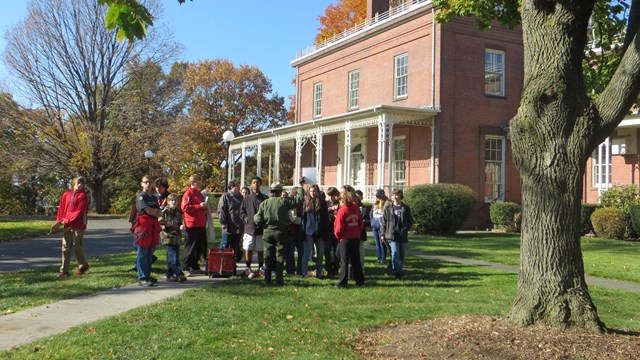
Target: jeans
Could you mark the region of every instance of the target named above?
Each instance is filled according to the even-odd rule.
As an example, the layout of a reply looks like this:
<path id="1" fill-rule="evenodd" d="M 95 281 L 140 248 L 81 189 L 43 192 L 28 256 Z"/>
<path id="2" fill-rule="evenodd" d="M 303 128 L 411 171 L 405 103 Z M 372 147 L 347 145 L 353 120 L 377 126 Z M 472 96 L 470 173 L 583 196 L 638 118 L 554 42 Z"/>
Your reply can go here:
<path id="1" fill-rule="evenodd" d="M 137 252 L 136 265 L 138 270 L 139 280 L 149 280 L 151 277 L 151 267 L 154 249 L 154 247 L 152 246 L 145 248 L 139 246 Z"/>
<path id="2" fill-rule="evenodd" d="M 389 246 L 391 250 L 391 266 L 392 274 L 397 275 L 403 275 L 403 267 L 407 245 L 407 242 L 388 241 Z"/>
<path id="3" fill-rule="evenodd" d="M 179 256 L 179 245 L 166 245 L 167 262 L 168 268 L 166 275 L 167 279 L 172 276 L 178 276 L 183 274 L 183 273 L 180 267 Z"/>
<path id="4" fill-rule="evenodd" d="M 372 230 L 375 242 L 377 259 L 381 261 L 386 261 L 387 255 L 387 245 L 380 240 L 380 229 L 378 228 L 372 228 Z"/>
<path id="5" fill-rule="evenodd" d="M 231 234 L 223 232 L 222 234 L 220 248 L 222 249 L 226 248 L 230 248 L 234 249 L 234 260 L 237 262 L 243 258 L 242 254 L 241 244 L 240 240 L 242 239 L 242 235 L 238 234 Z"/>
<path id="6" fill-rule="evenodd" d="M 310 235 L 306 235 L 304 254 L 302 261 L 302 270 L 301 275 L 306 276 L 308 272 L 308 263 L 311 257 L 312 250 L 315 242 L 316 248 L 316 265 L 315 269 L 317 278 L 323 278 L 322 260 L 325 253 L 325 242 L 323 238 L 319 237 L 315 239 Z"/>

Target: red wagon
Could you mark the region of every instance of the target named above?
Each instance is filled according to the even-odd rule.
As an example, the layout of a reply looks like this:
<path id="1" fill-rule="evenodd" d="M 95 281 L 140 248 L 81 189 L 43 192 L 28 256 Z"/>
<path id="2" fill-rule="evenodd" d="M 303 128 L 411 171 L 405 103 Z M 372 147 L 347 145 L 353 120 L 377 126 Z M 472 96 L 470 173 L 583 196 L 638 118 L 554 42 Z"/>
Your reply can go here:
<path id="1" fill-rule="evenodd" d="M 223 249 L 217 248 L 209 249 L 209 253 L 207 265 L 207 273 L 209 277 L 230 277 L 236 273 L 236 264 L 234 258 L 234 249 L 228 248 Z"/>

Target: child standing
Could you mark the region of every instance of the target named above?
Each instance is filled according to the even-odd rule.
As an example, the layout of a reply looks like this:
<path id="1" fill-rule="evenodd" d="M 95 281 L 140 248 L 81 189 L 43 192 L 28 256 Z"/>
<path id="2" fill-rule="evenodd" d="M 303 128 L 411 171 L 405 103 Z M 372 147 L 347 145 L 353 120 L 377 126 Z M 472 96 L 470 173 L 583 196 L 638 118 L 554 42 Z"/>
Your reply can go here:
<path id="1" fill-rule="evenodd" d="M 179 197 L 171 192 L 167 197 L 167 206 L 163 209 L 160 223 L 162 226 L 162 231 L 160 235 L 161 241 L 166 248 L 168 269 L 166 275 L 167 281 L 177 281 L 182 283 L 188 281 L 181 269 L 179 261 L 179 249 L 182 236 L 181 231 L 183 228 L 183 215 L 178 205 Z"/>
<path id="2" fill-rule="evenodd" d="M 391 266 L 392 274 L 397 278 L 403 277 L 403 268 L 408 240 L 408 232 L 412 226 L 413 220 L 410 208 L 403 202 L 403 190 L 399 189 L 395 189 L 392 193 L 392 204 L 384 208 L 382 217 L 380 220 L 380 239 L 388 244 L 391 250 Z"/>

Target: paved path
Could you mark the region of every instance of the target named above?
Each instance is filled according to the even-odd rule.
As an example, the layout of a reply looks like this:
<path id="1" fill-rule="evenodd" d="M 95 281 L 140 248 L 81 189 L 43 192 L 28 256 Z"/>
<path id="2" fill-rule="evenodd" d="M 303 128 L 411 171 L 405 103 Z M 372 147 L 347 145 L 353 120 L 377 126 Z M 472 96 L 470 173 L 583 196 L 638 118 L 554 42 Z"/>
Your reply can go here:
<path id="1" fill-rule="evenodd" d="M 33 341 L 63 332 L 73 327 L 123 313 L 132 309 L 154 303 L 206 284 L 215 283 L 226 279 L 211 279 L 205 276 L 190 277 L 186 284 L 170 283 L 160 279 L 156 287 L 143 288 L 135 284 L 91 295 L 59 302 L 25 310 L 12 314 L 0 316 L 0 351 L 23 345 Z M 36 266 L 54 265 L 59 263 L 60 240 L 52 237 L 42 237 L 37 239 L 16 241 L 8 243 L 0 243 L 0 272 L 8 272 Z M 95 219 L 91 223 L 86 235 L 86 253 L 91 257 L 131 251 L 131 238 L 128 232 L 128 224 L 125 220 Z M 466 265 L 488 267 L 507 272 L 518 272 L 518 267 L 489 263 L 483 261 L 446 256 L 438 256 L 409 251 L 409 255 L 458 263 Z M 636 292 L 640 292 L 640 284 L 592 277 L 587 277 L 588 284 Z"/>

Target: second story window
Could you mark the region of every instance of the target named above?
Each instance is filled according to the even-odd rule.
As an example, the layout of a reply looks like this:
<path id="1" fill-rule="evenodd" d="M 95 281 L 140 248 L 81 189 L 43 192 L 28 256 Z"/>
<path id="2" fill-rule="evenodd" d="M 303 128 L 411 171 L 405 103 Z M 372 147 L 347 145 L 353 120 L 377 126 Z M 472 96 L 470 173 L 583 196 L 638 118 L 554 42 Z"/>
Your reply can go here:
<path id="1" fill-rule="evenodd" d="M 319 82 L 314 84 L 314 93 L 313 112 L 313 116 L 314 118 L 319 117 L 322 115 L 322 82 Z"/>
<path id="2" fill-rule="evenodd" d="M 505 95 L 504 73 L 505 57 L 505 53 L 502 51 L 493 50 L 489 49 L 485 49 L 485 95 L 501 96 Z"/>
<path id="3" fill-rule="evenodd" d="M 404 98 L 407 97 L 408 85 L 408 54 L 404 53 L 406 54 L 399 55 L 394 58 L 394 99 Z"/>
<path id="4" fill-rule="evenodd" d="M 349 73 L 349 88 L 348 97 L 349 101 L 348 108 L 350 110 L 354 109 L 358 109 L 359 105 L 359 70 L 355 70 L 350 72 Z"/>

